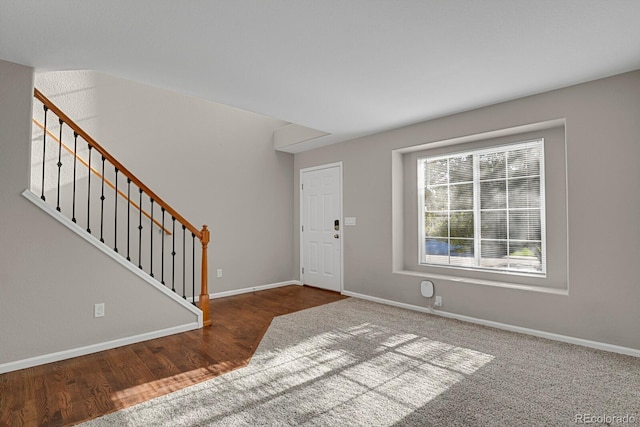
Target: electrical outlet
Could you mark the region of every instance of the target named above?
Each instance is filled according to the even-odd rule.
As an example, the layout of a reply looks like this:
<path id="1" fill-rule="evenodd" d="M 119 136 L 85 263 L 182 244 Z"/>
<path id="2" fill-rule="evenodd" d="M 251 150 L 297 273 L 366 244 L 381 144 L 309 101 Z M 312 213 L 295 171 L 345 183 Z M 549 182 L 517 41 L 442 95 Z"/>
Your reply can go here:
<path id="1" fill-rule="evenodd" d="M 94 317 L 96 318 L 100 317 L 104 317 L 105 313 L 105 304 L 103 303 L 99 303 L 94 305 Z"/>
<path id="2" fill-rule="evenodd" d="M 218 278 L 222 278 L 223 276 L 223 272 L 221 268 L 217 269 L 217 276 Z"/>
<path id="3" fill-rule="evenodd" d="M 438 307 L 442 307 L 443 303 L 442 302 L 442 297 L 440 296 L 436 296 L 434 306 Z"/>

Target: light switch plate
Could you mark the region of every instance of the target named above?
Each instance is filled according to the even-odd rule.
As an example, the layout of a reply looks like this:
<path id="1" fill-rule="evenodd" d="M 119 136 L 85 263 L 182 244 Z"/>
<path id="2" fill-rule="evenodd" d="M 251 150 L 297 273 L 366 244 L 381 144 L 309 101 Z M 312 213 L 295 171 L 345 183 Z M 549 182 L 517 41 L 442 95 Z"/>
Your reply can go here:
<path id="1" fill-rule="evenodd" d="M 345 217 L 344 222 L 346 227 L 347 226 L 351 226 L 356 225 L 356 217 Z"/>

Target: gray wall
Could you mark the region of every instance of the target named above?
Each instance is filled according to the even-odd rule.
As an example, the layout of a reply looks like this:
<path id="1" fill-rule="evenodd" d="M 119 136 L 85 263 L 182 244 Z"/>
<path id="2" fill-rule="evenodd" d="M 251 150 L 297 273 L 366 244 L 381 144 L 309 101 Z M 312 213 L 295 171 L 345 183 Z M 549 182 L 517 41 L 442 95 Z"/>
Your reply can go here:
<path id="1" fill-rule="evenodd" d="M 640 71 L 612 77 L 425 122 L 296 155 L 294 164 L 296 189 L 301 168 L 342 161 L 344 177 L 344 216 L 357 216 L 357 225 L 344 228 L 344 290 L 419 306 L 429 306 L 430 301 L 420 295 L 419 284 L 423 277 L 435 277 L 436 293 L 444 298 L 443 311 L 600 342 L 640 349 L 640 335 L 637 331 L 640 321 L 640 173 Z M 410 268 L 415 263 L 406 252 L 401 261 L 394 260 L 394 242 L 412 224 L 399 224 L 392 215 L 394 211 L 405 216 L 402 189 L 404 183 L 396 178 L 403 159 L 392 161 L 393 150 L 557 119 L 565 121 L 567 168 L 567 219 L 568 229 L 567 260 L 551 260 L 568 270 L 568 281 L 549 285 L 563 290 L 565 294 L 457 281 L 441 278 L 448 273 L 441 268 Z M 294 209 L 294 265 L 299 267 L 299 213 Z M 549 253 L 562 253 L 562 242 L 549 249 Z M 299 205 L 299 192 L 295 190 L 294 207 Z M 518 277 L 511 277 L 507 281 L 518 285 Z"/>
<path id="2" fill-rule="evenodd" d="M 405 183 L 394 178 L 392 151 L 432 142 L 556 119 L 565 119 L 567 168 L 568 268 L 567 294 L 558 294 L 436 279 L 436 292 L 444 298 L 444 311 L 639 349 L 640 339 L 635 328 L 640 324 L 640 225 L 639 159 L 640 151 L 640 71 L 438 119 L 292 156 L 273 151 L 271 135 L 283 122 L 96 73 L 78 72 L 68 75 L 63 86 L 53 74 L 38 76 L 40 87 L 125 164 L 195 224 L 209 223 L 213 232 L 211 269 L 224 268 L 224 278 L 210 277 L 211 293 L 295 279 L 299 270 L 298 176 L 301 168 L 342 160 L 344 171 L 344 216 L 357 216 L 359 225 L 344 228 L 344 290 L 421 306 L 430 305 L 419 293 L 420 275 L 429 277 L 430 269 L 413 268 L 405 258 L 394 266 L 394 239 L 412 225 L 392 226 L 394 208 L 402 210 L 404 194 L 392 193 Z M 148 285 L 114 263 L 105 263 L 104 256 L 20 196 L 29 185 L 29 146 L 33 69 L 0 61 L 0 238 L 3 242 L 0 259 L 0 363 L 92 344 L 193 321 L 158 293 L 149 292 Z M 107 316 L 101 320 L 92 318 L 93 303 L 106 302 Z M 77 261 L 74 268 L 69 268 L 69 260 Z"/>
<path id="3" fill-rule="evenodd" d="M 273 151 L 273 131 L 283 126 L 286 122 L 92 71 L 38 73 L 35 79 L 37 87 L 162 198 L 197 227 L 207 223 L 212 234 L 209 248 L 209 293 L 215 293 L 292 280 L 293 199 L 292 188 L 293 154 Z M 223 268 L 223 278 L 216 278 L 217 268 Z"/>
<path id="4" fill-rule="evenodd" d="M 0 350 L 0 364 L 104 342 L 196 322 L 195 316 L 107 257 L 21 196 L 22 191 L 29 187 L 29 165 L 33 69 L 0 60 L 0 219 Z M 105 303 L 106 317 L 93 319 L 93 305 L 100 302 Z"/>

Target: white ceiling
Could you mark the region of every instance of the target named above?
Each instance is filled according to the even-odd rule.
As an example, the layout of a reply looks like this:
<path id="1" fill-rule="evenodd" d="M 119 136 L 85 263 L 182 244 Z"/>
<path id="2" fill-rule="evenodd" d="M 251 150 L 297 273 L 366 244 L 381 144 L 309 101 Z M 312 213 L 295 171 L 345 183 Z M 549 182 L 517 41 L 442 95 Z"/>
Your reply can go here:
<path id="1" fill-rule="evenodd" d="M 119 0 L 99 1 L 77 0 L 0 0 L 0 58 L 46 70 L 91 69 L 200 97 L 327 132 L 324 136 L 298 146 L 297 151 L 335 142 L 623 72 L 640 69 L 640 0 L 199 0 Z"/>

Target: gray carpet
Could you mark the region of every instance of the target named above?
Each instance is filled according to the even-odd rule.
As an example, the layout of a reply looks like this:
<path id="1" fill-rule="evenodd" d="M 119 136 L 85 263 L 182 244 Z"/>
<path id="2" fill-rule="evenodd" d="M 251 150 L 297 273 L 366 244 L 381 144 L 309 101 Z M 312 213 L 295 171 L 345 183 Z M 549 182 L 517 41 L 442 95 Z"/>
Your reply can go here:
<path id="1" fill-rule="evenodd" d="M 85 426 L 257 426 L 261 425 L 376 426 L 408 425 L 413 426 L 537 426 L 576 425 L 583 421 L 593 421 L 597 425 L 615 424 L 625 421 L 640 425 L 640 359 L 508 332 L 350 298 L 346 300 L 275 318 L 248 367 L 89 422 Z"/>

